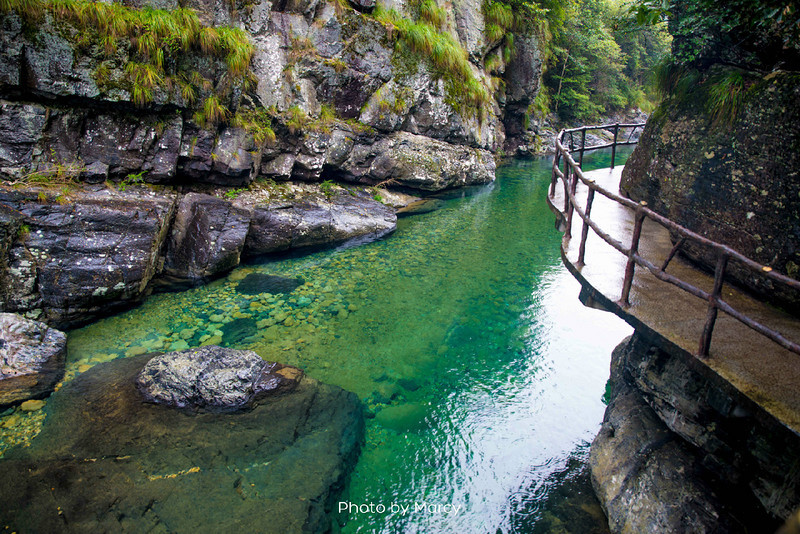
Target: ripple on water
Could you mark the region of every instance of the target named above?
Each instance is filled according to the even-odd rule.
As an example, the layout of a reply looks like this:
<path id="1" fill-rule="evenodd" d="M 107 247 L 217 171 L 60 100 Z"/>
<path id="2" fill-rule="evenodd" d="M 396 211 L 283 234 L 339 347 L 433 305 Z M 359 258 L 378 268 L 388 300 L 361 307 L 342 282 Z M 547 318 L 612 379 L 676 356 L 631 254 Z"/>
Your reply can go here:
<path id="1" fill-rule="evenodd" d="M 67 381 L 99 362 L 158 350 L 215 343 L 256 350 L 262 357 L 303 368 L 310 376 L 355 392 L 367 406 L 369 418 L 365 445 L 348 490 L 348 499 L 356 503 L 460 505 L 459 513 L 342 513 L 343 532 L 510 532 L 543 521 L 542 500 L 550 498 L 553 477 L 569 466 L 574 453 L 592 439 L 602 419 L 604 390 L 611 350 L 629 331 L 616 317 L 580 306 L 577 285 L 560 263 L 558 234 L 544 199 L 549 180 L 549 164 L 545 161 L 499 168 L 497 184 L 445 202 L 443 209 L 399 220 L 397 231 L 388 238 L 367 245 L 240 267 L 225 278 L 184 292 L 154 295 L 137 308 L 70 333 Z M 289 279 L 299 282 L 289 291 L 242 291 L 242 283 L 252 276 L 254 280 Z M 584 533 L 598 525 L 592 514 L 575 514 L 570 530 Z M 558 515 L 562 506 L 552 505 L 548 513 Z M 570 480 L 557 486 L 569 494 Z"/>

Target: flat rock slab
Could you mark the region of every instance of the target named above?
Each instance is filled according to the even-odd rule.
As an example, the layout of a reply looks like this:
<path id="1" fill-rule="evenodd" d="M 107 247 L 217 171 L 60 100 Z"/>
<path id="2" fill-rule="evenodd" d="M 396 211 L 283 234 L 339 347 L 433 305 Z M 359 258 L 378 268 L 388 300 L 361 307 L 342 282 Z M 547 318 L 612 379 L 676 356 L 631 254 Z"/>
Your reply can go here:
<path id="1" fill-rule="evenodd" d="M 63 374 L 66 350 L 66 334 L 37 321 L 33 321 L 12 313 L 0 313 L 0 406 L 14 403 L 49 393 Z"/>
<path id="2" fill-rule="evenodd" d="M 235 413 L 188 413 L 182 410 L 142 401 L 134 381 L 151 356 L 145 355 L 99 364 L 56 392 L 47 403 L 48 416 L 42 431 L 29 448 L 10 450 L 0 464 L 0 524 L 21 532 L 318 532 L 330 529 L 329 509 L 357 456 L 364 429 L 361 404 L 354 394 L 304 377 L 291 393 L 258 400 L 251 410 Z"/>

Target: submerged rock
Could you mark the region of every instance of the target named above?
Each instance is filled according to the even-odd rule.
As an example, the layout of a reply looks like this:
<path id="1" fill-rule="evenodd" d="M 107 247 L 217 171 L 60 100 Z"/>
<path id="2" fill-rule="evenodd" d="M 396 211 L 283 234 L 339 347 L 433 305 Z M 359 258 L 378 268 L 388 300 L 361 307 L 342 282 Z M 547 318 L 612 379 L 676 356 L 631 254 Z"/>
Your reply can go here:
<path id="1" fill-rule="evenodd" d="M 237 286 L 237 291 L 242 294 L 255 295 L 263 293 L 278 294 L 285 294 L 290 293 L 305 282 L 300 278 L 289 278 L 280 276 L 261 273 L 251 273 L 241 280 Z"/>
<path id="2" fill-rule="evenodd" d="M 37 321 L 33 321 L 11 313 L 0 313 L 0 406 L 29 399 L 49 393 L 63 374 L 66 350 L 66 334 Z"/>
<path id="3" fill-rule="evenodd" d="M 134 381 L 149 359 L 147 355 L 99 364 L 60 389 L 47 403 L 48 416 L 39 436 L 27 447 L 8 451 L 0 466 L 0 521 L 12 530 L 27 532 L 203 532 L 326 532 L 332 527 L 329 513 L 357 457 L 364 430 L 362 408 L 355 394 L 304 377 L 291 393 L 261 399 L 249 410 L 233 413 L 203 412 L 192 414 L 167 406 L 143 402 Z"/>
<path id="4" fill-rule="evenodd" d="M 147 401 L 181 408 L 202 409 L 234 410 L 248 406 L 255 400 L 266 395 L 289 391 L 295 387 L 302 376 L 301 370 L 274 362 L 266 362 L 253 351 L 229 349 L 211 345 L 198 348 L 163 354 L 153 357 L 144 367 L 136 380 L 137 387 Z"/>

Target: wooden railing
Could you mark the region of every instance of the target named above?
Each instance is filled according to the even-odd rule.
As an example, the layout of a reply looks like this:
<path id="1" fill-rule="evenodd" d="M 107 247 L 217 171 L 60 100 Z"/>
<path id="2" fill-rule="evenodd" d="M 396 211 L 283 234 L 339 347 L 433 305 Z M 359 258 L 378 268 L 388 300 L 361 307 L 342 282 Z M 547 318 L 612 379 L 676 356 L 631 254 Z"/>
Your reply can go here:
<path id="1" fill-rule="evenodd" d="M 623 286 L 619 304 L 624 307 L 630 306 L 629 297 L 637 265 L 646 269 L 656 277 L 708 302 L 707 318 L 699 341 L 698 356 L 708 356 L 715 323 L 720 310 L 792 352 L 800 354 L 800 345 L 789 340 L 780 333 L 736 310 L 721 298 L 725 275 L 729 263 L 732 259 L 756 275 L 800 291 L 800 281 L 775 272 L 769 267 L 756 262 L 727 246 L 708 239 L 649 209 L 646 202 L 636 202 L 608 191 L 585 177 L 581 167 L 584 153 L 602 148 L 612 148 L 612 168 L 617 146 L 634 144 L 638 141 L 617 142 L 618 133 L 621 128 L 642 128 L 643 124 L 616 124 L 585 127 L 562 131 L 555 140 L 556 151 L 549 197 L 554 197 L 558 179 L 562 182 L 564 189 L 564 210 L 562 215 L 566 223 L 565 238 L 571 238 L 573 213 L 577 212 L 583 222 L 577 264 L 580 268 L 585 264 L 586 242 L 590 228 L 609 245 L 627 257 Z M 713 288 L 709 293 L 665 271 L 677 253 L 688 241 L 711 251 L 716 258 Z M 634 225 L 629 247 L 602 230 L 591 218 L 592 205 L 596 192 L 634 212 Z M 638 252 L 644 221 L 649 218 L 679 237 L 662 264 L 658 266 L 641 256 Z M 614 130 L 614 143 L 590 147 L 585 146 L 586 130 Z M 578 181 L 588 189 L 585 208 L 581 208 L 576 199 Z M 581 133 L 580 149 L 574 146 L 574 133 Z M 580 161 L 576 162 L 571 155 L 579 151 Z M 569 135 L 571 143 L 566 147 L 563 140 Z M 562 159 L 564 163 L 562 172 L 559 165 Z"/>

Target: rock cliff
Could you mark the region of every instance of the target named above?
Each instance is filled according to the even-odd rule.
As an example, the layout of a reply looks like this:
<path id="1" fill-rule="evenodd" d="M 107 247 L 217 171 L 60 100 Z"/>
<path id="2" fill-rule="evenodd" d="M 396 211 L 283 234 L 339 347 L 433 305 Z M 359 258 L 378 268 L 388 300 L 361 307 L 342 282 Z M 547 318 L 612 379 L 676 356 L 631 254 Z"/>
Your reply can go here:
<path id="1" fill-rule="evenodd" d="M 391 197 L 386 188 L 421 193 L 493 181 L 497 151 L 532 139 L 524 126 L 526 109 L 535 98 L 541 72 L 540 45 L 535 37 L 522 37 L 508 65 L 499 42 L 485 39 L 482 3 L 466 0 L 451 4 L 407 2 L 377 7 L 371 2 L 310 0 L 265 2 L 137 1 L 109 4 L 79 0 L 62 4 L 44 1 L 30 8 L 14 0 L 0 10 L 0 38 L 5 52 L 0 60 L 0 274 L 0 307 L 67 328 L 140 300 L 154 287 L 179 283 L 197 283 L 236 267 L 242 257 L 381 236 L 395 229 L 395 214 L 380 202 Z"/>
<path id="2" fill-rule="evenodd" d="M 735 117 L 713 117 L 698 99 L 668 98 L 651 117 L 636 149 L 623 170 L 621 190 L 634 199 L 647 201 L 652 208 L 694 231 L 711 239 L 728 245 L 754 260 L 795 278 L 800 275 L 800 137 L 796 125 L 800 119 L 800 76 L 796 73 L 778 71 L 751 79 L 741 107 Z M 729 274 L 740 284 L 779 300 L 795 311 L 800 310 L 800 294 L 768 285 L 732 262 Z M 716 259 L 706 250 L 686 246 L 682 251 L 690 258 L 713 270 Z"/>

